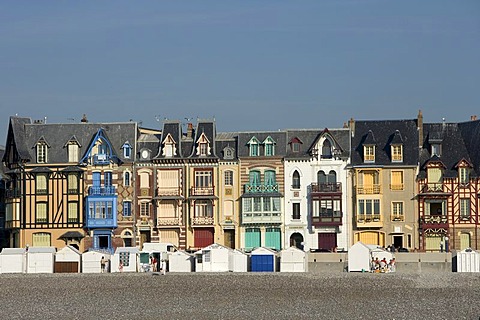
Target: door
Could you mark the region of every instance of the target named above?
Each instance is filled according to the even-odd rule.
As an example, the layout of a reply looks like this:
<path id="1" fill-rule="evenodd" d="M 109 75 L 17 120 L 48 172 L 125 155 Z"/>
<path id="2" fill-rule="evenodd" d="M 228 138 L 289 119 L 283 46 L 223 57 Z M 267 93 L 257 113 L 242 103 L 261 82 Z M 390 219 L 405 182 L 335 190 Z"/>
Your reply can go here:
<path id="1" fill-rule="evenodd" d="M 303 240 L 304 242 L 303 235 L 299 233 L 293 233 L 290 238 L 290 245 L 291 247 L 295 247 L 301 250 L 303 250 L 304 249 Z"/>
<path id="2" fill-rule="evenodd" d="M 249 250 L 252 249 L 257 248 L 261 246 L 261 236 L 260 229 L 258 228 L 249 228 L 245 230 L 245 249 Z"/>
<path id="3" fill-rule="evenodd" d="M 337 246 L 337 242 L 336 233 L 318 233 L 318 249 L 328 250 L 333 252 L 334 250 Z"/>
<path id="4" fill-rule="evenodd" d="M 278 251 L 281 250 L 281 230 L 278 228 L 266 228 L 265 241 L 265 245 L 266 247 L 274 249 Z"/>
<path id="5" fill-rule="evenodd" d="M 140 248 L 143 248 L 143 244 L 146 242 L 151 242 L 151 239 L 150 230 L 141 230 L 140 233 Z"/>
<path id="6" fill-rule="evenodd" d="M 194 230 L 194 247 L 197 248 L 203 248 L 208 246 L 209 245 L 214 243 L 214 230 L 211 228 L 199 228 Z"/>
<path id="7" fill-rule="evenodd" d="M 224 245 L 233 249 L 235 249 L 235 230 L 224 230 Z"/>
<path id="8" fill-rule="evenodd" d="M 396 249 L 403 248 L 403 236 L 401 235 L 396 235 L 394 236 L 393 237 L 393 245 Z"/>

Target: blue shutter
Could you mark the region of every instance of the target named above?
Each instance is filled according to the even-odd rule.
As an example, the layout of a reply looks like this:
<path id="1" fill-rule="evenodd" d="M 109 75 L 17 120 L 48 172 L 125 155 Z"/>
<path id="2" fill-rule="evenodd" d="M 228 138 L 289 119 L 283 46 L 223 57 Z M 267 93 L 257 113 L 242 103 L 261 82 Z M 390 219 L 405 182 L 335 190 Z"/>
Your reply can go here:
<path id="1" fill-rule="evenodd" d="M 101 181 L 101 176 L 100 172 L 93 172 L 93 186 L 96 187 L 100 187 Z"/>

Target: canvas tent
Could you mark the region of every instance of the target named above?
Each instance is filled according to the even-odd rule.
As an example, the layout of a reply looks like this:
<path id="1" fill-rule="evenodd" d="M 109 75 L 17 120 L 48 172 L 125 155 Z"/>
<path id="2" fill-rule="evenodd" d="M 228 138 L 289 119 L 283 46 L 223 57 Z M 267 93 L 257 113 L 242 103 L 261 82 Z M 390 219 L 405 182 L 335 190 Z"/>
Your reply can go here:
<path id="1" fill-rule="evenodd" d="M 369 272 L 371 268 L 371 264 L 372 258 L 381 260 L 384 258 L 386 259 L 387 263 L 393 258 L 393 254 L 379 246 L 375 245 L 366 245 L 361 242 L 357 242 L 349 249 L 348 254 L 348 272 Z"/>

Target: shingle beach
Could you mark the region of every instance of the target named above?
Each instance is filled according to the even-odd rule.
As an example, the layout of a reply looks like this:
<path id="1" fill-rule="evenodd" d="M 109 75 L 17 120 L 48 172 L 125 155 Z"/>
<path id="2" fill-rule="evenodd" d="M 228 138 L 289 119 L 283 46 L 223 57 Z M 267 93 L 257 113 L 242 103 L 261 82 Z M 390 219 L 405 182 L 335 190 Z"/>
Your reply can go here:
<path id="1" fill-rule="evenodd" d="M 9 275 L 0 275 L 0 319 L 242 319 L 427 319 L 480 319 L 480 275 L 472 273 L 404 274 L 333 273 L 319 274 L 304 273 L 292 274 L 269 273 L 249 274 L 180 274 L 154 275 L 150 273 L 123 274 L 63 274 L 35 275 L 31 274 Z"/>

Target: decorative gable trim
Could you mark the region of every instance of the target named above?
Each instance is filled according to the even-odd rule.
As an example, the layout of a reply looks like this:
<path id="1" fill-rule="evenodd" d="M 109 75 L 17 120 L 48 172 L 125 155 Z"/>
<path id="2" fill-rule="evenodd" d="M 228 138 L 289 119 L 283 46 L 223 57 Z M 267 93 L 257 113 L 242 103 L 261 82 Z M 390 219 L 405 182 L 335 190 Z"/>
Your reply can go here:
<path id="1" fill-rule="evenodd" d="M 75 144 L 79 147 L 83 147 L 82 146 L 74 134 L 64 145 L 63 148 L 67 147 L 68 145 Z"/>
<path id="2" fill-rule="evenodd" d="M 196 151 L 196 155 L 199 156 L 210 156 L 211 154 L 210 140 L 209 140 L 205 134 L 206 133 L 201 133 L 200 137 L 197 139 L 196 144 L 197 144 Z"/>
<path id="3" fill-rule="evenodd" d="M 117 164 L 121 162 L 114 150 L 114 149 L 103 128 L 99 128 L 92 140 L 86 152 L 80 161 L 80 163 L 85 164 L 89 164 L 104 165 L 110 163 L 111 160 Z M 93 154 L 94 148 L 97 148 L 96 152 L 97 153 Z"/>
<path id="4" fill-rule="evenodd" d="M 168 133 L 162 143 L 162 156 L 167 157 L 172 157 L 177 155 L 176 141 L 170 133 Z"/>

